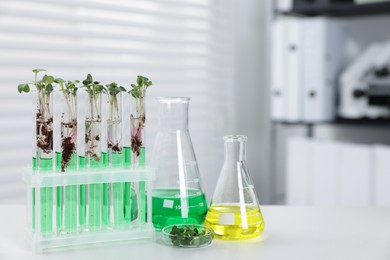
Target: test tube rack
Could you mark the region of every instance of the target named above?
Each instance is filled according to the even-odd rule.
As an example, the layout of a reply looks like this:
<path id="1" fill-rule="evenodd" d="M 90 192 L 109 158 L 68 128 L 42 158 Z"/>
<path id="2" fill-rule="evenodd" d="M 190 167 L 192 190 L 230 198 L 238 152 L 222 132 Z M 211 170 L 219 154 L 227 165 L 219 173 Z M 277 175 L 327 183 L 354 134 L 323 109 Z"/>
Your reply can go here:
<path id="1" fill-rule="evenodd" d="M 27 220 L 28 226 L 27 239 L 31 246 L 34 252 L 42 252 L 50 250 L 108 243 L 141 239 L 152 239 L 154 235 L 154 230 L 151 218 L 151 207 L 152 203 L 150 194 L 152 181 L 155 179 L 154 170 L 148 167 L 140 167 L 130 168 L 111 168 L 85 169 L 63 173 L 54 171 L 41 173 L 30 168 L 23 169 L 23 179 L 26 185 L 27 193 Z M 66 230 L 58 226 L 58 218 L 62 217 L 63 211 L 58 209 L 58 205 L 56 205 L 56 192 L 57 187 L 67 187 L 74 186 L 87 185 L 104 184 L 113 185 L 117 183 L 132 183 L 137 197 L 136 209 L 137 213 L 137 217 L 129 222 L 117 224 L 113 220 L 114 208 L 112 196 L 109 200 L 109 223 L 97 225 L 92 227 L 88 225 L 88 219 L 85 225 L 81 225 L 79 220 L 80 212 L 79 202 L 80 196 L 80 192 L 77 188 L 77 206 L 76 210 L 77 219 L 75 228 L 70 231 Z M 44 201 L 41 192 L 47 188 L 52 188 L 51 210 L 50 231 L 42 231 L 41 224 L 41 205 Z"/>

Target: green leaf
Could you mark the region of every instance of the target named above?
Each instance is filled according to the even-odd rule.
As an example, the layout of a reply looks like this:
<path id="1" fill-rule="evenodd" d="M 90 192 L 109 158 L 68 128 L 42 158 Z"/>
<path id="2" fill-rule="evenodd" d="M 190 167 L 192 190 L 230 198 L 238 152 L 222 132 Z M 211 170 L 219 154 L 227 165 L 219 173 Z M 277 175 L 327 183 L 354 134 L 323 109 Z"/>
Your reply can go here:
<path id="1" fill-rule="evenodd" d="M 63 83 L 66 81 L 60 78 L 55 78 L 54 81 L 56 83 Z"/>
<path id="2" fill-rule="evenodd" d="M 112 96 L 116 96 L 118 93 L 119 92 L 114 89 L 110 89 L 109 92 L 110 95 Z"/>
<path id="3" fill-rule="evenodd" d="M 30 88 L 28 84 L 19 84 L 17 88 L 18 88 L 18 92 L 21 93 L 23 92 L 28 93 L 30 90 Z"/>
<path id="4" fill-rule="evenodd" d="M 136 81 L 138 85 L 142 85 L 143 81 L 143 77 L 139 75 L 138 74 L 137 79 Z"/>
<path id="5" fill-rule="evenodd" d="M 101 85 L 96 85 L 96 92 L 102 92 L 104 89 L 105 88 Z"/>
<path id="6" fill-rule="evenodd" d="M 93 81 L 92 75 L 90 74 L 88 74 L 86 79 L 81 83 L 86 86 L 92 83 Z"/>
<path id="7" fill-rule="evenodd" d="M 42 71 L 47 71 L 44 69 L 33 69 L 32 72 L 34 73 L 38 73 Z"/>
<path id="8" fill-rule="evenodd" d="M 117 83 L 113 82 L 109 84 L 106 86 L 109 88 L 116 88 L 117 87 Z"/>
<path id="9" fill-rule="evenodd" d="M 46 87 L 46 92 L 49 93 L 53 91 L 53 85 L 52 84 L 48 84 Z"/>
<path id="10" fill-rule="evenodd" d="M 173 245 L 176 246 L 199 246 L 207 242 L 208 242 L 208 238 L 202 237 L 205 233 L 204 229 L 200 231 L 193 225 L 192 226 L 186 225 L 185 224 L 183 228 L 178 228 L 175 224 L 172 228 L 169 236 Z"/>
<path id="11" fill-rule="evenodd" d="M 52 76 L 44 75 L 44 77 L 42 79 L 45 84 L 50 84 L 54 82 L 54 77 Z"/>

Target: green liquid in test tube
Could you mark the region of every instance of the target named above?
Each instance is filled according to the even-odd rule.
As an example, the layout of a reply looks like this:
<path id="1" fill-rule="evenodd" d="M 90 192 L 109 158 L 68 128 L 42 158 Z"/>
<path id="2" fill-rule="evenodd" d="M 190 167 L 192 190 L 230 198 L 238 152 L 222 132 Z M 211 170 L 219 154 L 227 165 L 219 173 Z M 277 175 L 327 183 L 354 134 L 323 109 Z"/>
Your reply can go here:
<path id="1" fill-rule="evenodd" d="M 88 225 L 92 228 L 99 227 L 101 223 L 101 200 L 102 188 L 102 184 L 89 184 L 88 191 Z M 102 166 L 102 157 L 99 162 L 93 159 L 90 160 L 90 168 L 92 169 L 96 168 L 100 169 Z"/>
<path id="2" fill-rule="evenodd" d="M 144 223 L 146 220 L 146 193 L 145 182 L 140 182 L 139 185 L 139 199 L 140 203 L 139 208 L 139 218 L 141 223 Z M 144 167 L 145 165 L 145 147 L 141 147 L 140 155 L 139 160 L 139 166 Z"/>
<path id="3" fill-rule="evenodd" d="M 32 188 L 32 198 L 31 196 L 32 202 L 32 230 L 35 231 L 36 212 L 35 193 L 35 188 Z M 36 157 L 32 157 L 32 170 L 35 171 L 37 170 L 37 161 Z"/>
<path id="4" fill-rule="evenodd" d="M 87 185 L 83 184 L 81 185 L 79 185 L 79 224 L 81 227 L 85 227 L 86 225 L 86 195 L 87 197 L 86 191 Z M 79 156 L 79 169 L 85 169 L 86 167 L 86 160 L 84 156 Z"/>
<path id="5" fill-rule="evenodd" d="M 40 188 L 40 218 L 41 232 L 44 233 L 49 233 L 53 231 L 52 224 L 53 196 L 51 187 L 47 187 L 43 188 Z M 52 172 L 53 159 L 51 158 L 40 158 L 39 160 L 39 164 L 38 168 L 41 174 L 49 173 Z"/>
<path id="6" fill-rule="evenodd" d="M 114 224 L 123 224 L 124 222 L 124 188 L 125 184 L 121 182 L 117 182 L 119 183 L 113 183 L 113 200 L 114 206 L 113 204 L 114 214 Z M 111 157 L 111 161 L 112 169 L 114 169 L 117 167 L 122 167 L 123 163 L 123 156 L 122 152 L 112 152 Z"/>
<path id="7" fill-rule="evenodd" d="M 131 148 L 129 147 L 123 147 L 124 160 L 125 166 L 130 166 L 131 164 Z"/>
<path id="8" fill-rule="evenodd" d="M 62 190 L 63 192 L 63 187 L 61 186 L 59 186 L 55 188 L 56 190 L 56 226 L 57 230 L 61 230 L 62 226 L 62 211 L 63 199 L 63 195 Z M 55 155 L 56 171 L 58 171 L 58 173 L 61 169 L 61 160 L 62 156 L 60 152 L 56 152 Z"/>
<path id="9" fill-rule="evenodd" d="M 56 188 L 57 198 L 57 204 L 56 208 L 57 212 L 57 229 L 62 230 L 66 232 L 72 232 L 76 231 L 77 227 L 77 185 L 67 185 L 69 186 L 58 187 Z M 77 169 L 77 157 L 76 153 L 73 153 L 69 162 L 69 164 L 66 168 L 66 170 L 70 170 L 72 171 Z M 56 170 L 59 171 L 61 170 L 61 163 L 62 155 L 60 152 L 56 152 Z M 66 172 L 62 172 L 61 174 L 66 174 Z"/>
<path id="10" fill-rule="evenodd" d="M 137 195 L 135 191 L 132 187 L 131 182 L 128 182 L 124 183 L 124 219 L 125 223 L 130 223 L 130 222 L 138 217 L 138 208 Z M 130 167 L 131 165 L 131 148 L 129 147 L 123 147 L 124 159 L 124 163 L 125 167 Z"/>
<path id="11" fill-rule="evenodd" d="M 131 206 L 130 208 L 131 202 L 131 183 L 129 182 L 125 182 L 124 185 L 124 195 L 123 193 L 124 199 L 124 221 L 127 223 L 131 222 Z M 130 167 L 131 163 L 131 148 L 129 147 L 123 147 L 124 159 L 124 163 L 125 167 Z"/>
<path id="12" fill-rule="evenodd" d="M 109 183 L 105 183 L 103 184 L 102 185 L 102 211 L 102 224 L 104 225 L 108 225 L 110 222 L 110 185 Z M 103 168 L 107 168 L 108 166 L 108 156 L 107 152 L 102 152 L 102 166 Z"/>

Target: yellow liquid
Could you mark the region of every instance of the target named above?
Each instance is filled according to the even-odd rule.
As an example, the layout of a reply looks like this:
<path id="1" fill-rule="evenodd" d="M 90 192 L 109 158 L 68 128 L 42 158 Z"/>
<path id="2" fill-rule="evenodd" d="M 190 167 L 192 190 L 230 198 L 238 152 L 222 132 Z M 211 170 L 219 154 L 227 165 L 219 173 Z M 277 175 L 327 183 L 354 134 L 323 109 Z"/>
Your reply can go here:
<path id="1" fill-rule="evenodd" d="M 253 238 L 260 235 L 264 229 L 264 221 L 259 207 L 251 206 L 246 206 L 246 210 L 247 228 L 243 230 L 243 222 L 241 216 L 241 211 L 240 206 L 236 205 L 216 205 L 210 207 L 207 213 L 206 219 L 204 224 L 210 227 L 214 230 L 216 239 L 217 238 L 228 240 L 237 240 L 248 239 Z"/>

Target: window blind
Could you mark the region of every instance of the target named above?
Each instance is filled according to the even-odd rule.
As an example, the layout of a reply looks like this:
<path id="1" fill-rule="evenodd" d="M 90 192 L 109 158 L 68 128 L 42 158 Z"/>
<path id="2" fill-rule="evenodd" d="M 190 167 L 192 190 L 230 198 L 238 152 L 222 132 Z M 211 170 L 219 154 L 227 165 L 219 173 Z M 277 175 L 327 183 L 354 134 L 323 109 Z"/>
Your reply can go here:
<path id="1" fill-rule="evenodd" d="M 147 115 L 146 144 L 150 156 L 158 122 L 156 96 L 191 96 L 190 109 L 190 130 L 197 156 L 204 188 L 209 199 L 217 179 L 223 158 L 222 135 L 229 133 L 234 123 L 233 74 L 233 61 L 232 20 L 230 0 L 115 0 L 111 1 L 97 0 L 37 0 L 33 1 L 23 0 L 6 1 L 0 0 L 0 115 L 1 119 L 0 136 L 1 147 L 0 166 L 0 202 L 23 201 L 24 191 L 21 175 L 21 168 L 28 165 L 31 159 L 31 102 L 29 96 L 17 93 L 16 86 L 20 83 L 31 82 L 33 78 L 32 68 L 46 68 L 49 74 L 66 79 L 84 79 L 87 73 L 91 73 L 95 79 L 104 83 L 116 82 L 127 87 L 135 81 L 137 75 L 146 75 L 153 81 L 153 85 L 148 91 L 146 111 Z"/>

